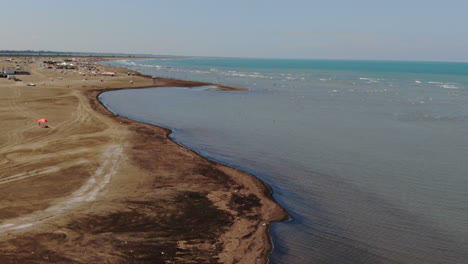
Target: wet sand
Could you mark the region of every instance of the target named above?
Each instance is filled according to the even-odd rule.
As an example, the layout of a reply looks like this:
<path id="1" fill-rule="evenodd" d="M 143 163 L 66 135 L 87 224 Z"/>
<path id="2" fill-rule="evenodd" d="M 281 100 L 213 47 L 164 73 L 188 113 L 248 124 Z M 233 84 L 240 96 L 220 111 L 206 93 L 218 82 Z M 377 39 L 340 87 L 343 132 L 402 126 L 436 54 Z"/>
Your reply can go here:
<path id="1" fill-rule="evenodd" d="M 0 69 L 20 66 L 22 71 L 29 71 L 31 75 L 16 75 L 21 81 L 0 79 L 0 263 L 246 263 L 265 263 L 271 246 L 268 231 L 270 222 L 284 219 L 286 213 L 272 200 L 270 190 L 258 179 L 244 172 L 213 162 L 179 145 L 168 138 L 169 130 L 115 116 L 96 100 L 100 93 L 108 90 L 151 87 L 193 87 L 207 84 L 169 79 L 153 79 L 135 72 L 135 76 L 127 75 L 130 70 L 99 65 L 101 71 L 117 72 L 117 76 L 82 76 L 75 70 L 57 70 L 39 67 L 43 60 L 37 57 L 33 63 L 23 63 L 30 60 L 24 57 L 12 57 L 16 62 L 5 61 L 8 57 L 0 57 Z M 48 128 L 40 128 L 36 122 L 41 118 L 48 118 Z M 31 81 L 38 86 L 26 86 Z M 227 91 L 235 87 L 221 87 Z"/>

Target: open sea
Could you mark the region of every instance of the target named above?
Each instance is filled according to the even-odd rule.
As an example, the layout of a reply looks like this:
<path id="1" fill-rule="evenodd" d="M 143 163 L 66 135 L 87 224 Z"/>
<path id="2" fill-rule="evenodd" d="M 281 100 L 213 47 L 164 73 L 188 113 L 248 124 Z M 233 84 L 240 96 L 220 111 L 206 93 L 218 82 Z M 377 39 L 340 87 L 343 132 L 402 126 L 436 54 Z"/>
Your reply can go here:
<path id="1" fill-rule="evenodd" d="M 222 84 L 249 88 L 249 91 L 215 91 L 212 87 L 123 90 L 104 93 L 99 99 L 113 111 L 123 116 L 173 129 L 174 140 L 212 159 L 252 173 L 271 186 L 275 200 L 290 213 L 290 221 L 273 223 L 271 230 L 274 249 L 270 256 L 270 263 L 300 264 L 309 263 L 343 264 L 348 263 L 445 263 L 468 263 L 468 63 L 260 59 L 210 58 L 186 59 L 124 60 L 103 63 L 135 69 L 149 75 Z"/>

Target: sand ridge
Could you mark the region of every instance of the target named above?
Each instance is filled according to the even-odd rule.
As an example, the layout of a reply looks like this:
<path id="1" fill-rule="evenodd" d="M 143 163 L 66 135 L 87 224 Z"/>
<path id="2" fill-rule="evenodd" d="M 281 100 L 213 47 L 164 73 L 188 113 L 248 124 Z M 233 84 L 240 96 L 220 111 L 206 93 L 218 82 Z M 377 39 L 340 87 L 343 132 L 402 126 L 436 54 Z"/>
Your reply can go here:
<path id="1" fill-rule="evenodd" d="M 270 222 L 283 219 L 286 213 L 271 199 L 268 188 L 257 179 L 245 173 L 210 161 L 168 139 L 169 130 L 115 116 L 100 104 L 96 97 L 103 91 L 116 89 L 161 86 L 195 87 L 204 83 L 164 79 L 153 80 L 138 73 L 128 75 L 129 70 L 106 66 L 97 66 L 104 71 L 116 72 L 118 76 L 81 75 L 79 70 L 60 70 L 41 67 L 43 58 L 14 57 L 15 62 L 8 62 L 1 58 L 0 68 L 19 66 L 32 74 L 17 76 L 23 81 L 0 80 L 0 263 L 264 263 L 271 246 L 267 232 Z M 36 121 L 41 118 L 49 119 L 48 128 L 39 128 Z M 37 86 L 26 86 L 31 81 Z"/>

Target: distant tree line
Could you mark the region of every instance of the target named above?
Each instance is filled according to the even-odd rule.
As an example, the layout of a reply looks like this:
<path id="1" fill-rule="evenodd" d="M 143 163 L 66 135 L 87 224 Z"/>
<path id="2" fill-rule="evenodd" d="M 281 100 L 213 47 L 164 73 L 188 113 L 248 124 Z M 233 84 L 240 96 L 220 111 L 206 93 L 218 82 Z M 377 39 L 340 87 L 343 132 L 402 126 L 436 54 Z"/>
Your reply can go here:
<path id="1" fill-rule="evenodd" d="M 0 50 L 0 53 L 15 54 L 28 54 L 32 53 L 37 54 L 46 53 L 51 54 L 49 53 L 64 54 L 68 54 L 72 52 L 65 52 L 47 51 L 43 51 L 25 50 Z"/>
<path id="2" fill-rule="evenodd" d="M 51 51 L 47 51 L 41 50 L 37 51 L 33 50 L 0 50 L 0 55 L 45 55 L 74 56 L 114 56 L 119 57 L 123 56 L 130 57 L 159 57 L 158 55 L 144 54 L 135 54 L 113 53 L 108 53 L 86 52 L 73 52 Z"/>

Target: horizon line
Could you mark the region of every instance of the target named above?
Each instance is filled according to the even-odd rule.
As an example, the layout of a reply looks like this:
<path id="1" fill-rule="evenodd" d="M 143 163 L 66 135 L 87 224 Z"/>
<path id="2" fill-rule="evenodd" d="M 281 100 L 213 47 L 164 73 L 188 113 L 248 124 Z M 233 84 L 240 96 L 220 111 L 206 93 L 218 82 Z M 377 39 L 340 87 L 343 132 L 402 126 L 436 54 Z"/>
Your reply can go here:
<path id="1" fill-rule="evenodd" d="M 113 52 L 96 52 L 74 51 L 61 51 L 39 50 L 9 50 L 5 49 L 0 51 L 0 56 L 7 55 L 16 55 L 38 53 L 51 53 L 48 55 L 55 55 L 52 53 L 57 53 L 57 55 L 68 56 L 73 56 L 72 53 L 77 55 L 82 54 L 82 56 L 90 56 L 84 54 L 89 54 L 93 56 L 115 56 L 120 55 L 128 57 L 134 56 L 137 57 L 152 57 L 156 58 L 161 57 L 169 57 L 202 58 L 219 58 L 242 59 L 268 59 L 303 60 L 319 60 L 342 61 L 373 61 L 406 62 L 424 62 L 447 63 L 468 63 L 468 61 L 433 60 L 431 59 L 373 59 L 353 58 L 302 58 L 280 57 L 265 57 L 243 56 L 230 56 L 184 55 L 159 54 L 143 53 L 135 53 Z"/>

